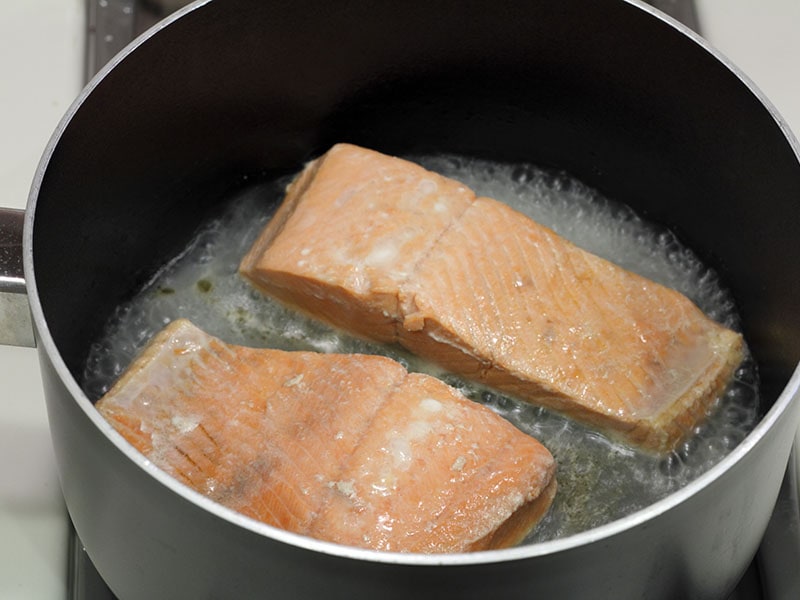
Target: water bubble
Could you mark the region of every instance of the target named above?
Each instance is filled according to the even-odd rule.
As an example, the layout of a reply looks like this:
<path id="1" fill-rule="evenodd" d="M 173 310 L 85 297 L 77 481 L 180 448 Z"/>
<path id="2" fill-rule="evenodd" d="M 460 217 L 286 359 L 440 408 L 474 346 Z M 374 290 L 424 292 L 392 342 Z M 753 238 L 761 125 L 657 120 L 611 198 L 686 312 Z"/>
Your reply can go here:
<path id="1" fill-rule="evenodd" d="M 518 166 L 513 169 L 511 176 L 512 180 L 517 183 L 526 183 L 530 178 L 530 173 L 528 169 L 523 166 Z"/>
<path id="2" fill-rule="evenodd" d="M 660 461 L 658 467 L 662 475 L 669 478 L 676 478 L 683 469 L 684 463 L 682 458 L 677 452 L 672 452 Z"/>

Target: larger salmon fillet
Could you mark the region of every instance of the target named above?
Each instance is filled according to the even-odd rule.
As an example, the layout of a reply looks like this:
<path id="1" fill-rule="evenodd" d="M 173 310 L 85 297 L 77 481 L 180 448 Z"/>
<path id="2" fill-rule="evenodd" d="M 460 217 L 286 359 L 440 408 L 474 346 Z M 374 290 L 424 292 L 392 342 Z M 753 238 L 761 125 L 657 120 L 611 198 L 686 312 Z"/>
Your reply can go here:
<path id="1" fill-rule="evenodd" d="M 177 320 L 160 332 L 108 393 L 97 402 L 97 409 L 133 446 L 173 477 L 221 504 L 276 527 L 338 543 L 386 551 L 435 553 L 472 551 L 514 545 L 526 535 L 549 507 L 556 489 L 554 458 L 543 446 L 489 410 L 474 403 L 433 377 L 408 373 L 398 362 L 379 356 L 326 354 L 248 348 L 224 343 L 184 320 Z"/>
<path id="2" fill-rule="evenodd" d="M 339 144 L 310 164 L 288 188 L 286 198 L 241 263 L 240 270 L 256 287 L 303 311 L 359 335 L 384 342 L 396 342 L 450 370 L 523 399 L 564 413 L 631 443 L 662 452 L 670 449 L 696 426 L 725 387 L 743 356 L 742 336 L 710 320 L 685 296 L 586 252 L 526 216 L 491 198 L 478 198 L 464 186 L 407 161 L 348 144 Z"/>

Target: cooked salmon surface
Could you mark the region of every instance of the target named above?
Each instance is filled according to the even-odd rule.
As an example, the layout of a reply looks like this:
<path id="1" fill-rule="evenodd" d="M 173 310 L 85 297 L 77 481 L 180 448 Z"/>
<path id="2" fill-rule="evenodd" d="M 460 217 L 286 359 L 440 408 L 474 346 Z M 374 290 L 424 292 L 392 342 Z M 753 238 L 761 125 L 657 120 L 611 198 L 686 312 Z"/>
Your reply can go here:
<path id="1" fill-rule="evenodd" d="M 710 319 L 685 296 L 585 251 L 530 218 L 491 198 L 478 198 L 465 186 L 404 160 L 348 144 L 339 144 L 307 167 L 289 187 L 284 202 L 241 263 L 240 272 L 259 289 L 300 310 L 360 336 L 383 342 L 396 342 L 450 370 L 530 402 L 554 409 L 635 445 L 661 452 L 671 449 L 701 421 L 727 385 L 744 354 L 742 336 Z"/>
<path id="2" fill-rule="evenodd" d="M 409 373 L 396 361 L 378 356 L 293 352 L 228 345 L 185 320 L 176 320 L 158 334 L 96 407 L 118 432 L 151 461 L 178 480 L 215 501 L 270 525 L 329 541 L 383 551 L 445 553 L 505 547 L 520 542 L 548 509 L 556 489 L 554 458 L 539 442 L 435 378 Z"/>

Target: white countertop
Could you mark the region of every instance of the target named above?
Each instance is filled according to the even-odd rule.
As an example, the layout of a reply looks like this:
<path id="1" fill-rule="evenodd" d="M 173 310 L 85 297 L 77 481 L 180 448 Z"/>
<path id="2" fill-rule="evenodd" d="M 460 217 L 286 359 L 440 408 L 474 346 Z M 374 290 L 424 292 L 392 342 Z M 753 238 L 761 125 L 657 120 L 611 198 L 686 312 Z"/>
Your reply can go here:
<path id="1" fill-rule="evenodd" d="M 0 472 L 0 599 L 51 600 L 66 597 L 66 518 L 55 471 L 35 350 L 0 346 Z M 0 2 L 0 206 L 23 208 L 38 160 L 56 124 L 80 90 L 83 70 L 83 38 L 85 5 L 83 0 L 27 0 Z M 800 133 L 800 79 L 796 62 L 800 54 L 800 2 L 793 0 L 696 0 L 704 36 L 746 72 L 772 101 L 794 131 Z"/>
<path id="2" fill-rule="evenodd" d="M 67 597 L 66 579 L 67 521 L 55 470 L 35 350 L 0 346 L 0 474 L 0 598 L 11 600 L 56 600 Z M 23 208 L 37 164 L 51 133 L 81 88 L 83 57 L 84 0 L 25 0 L 0 2 L 0 206 Z"/>

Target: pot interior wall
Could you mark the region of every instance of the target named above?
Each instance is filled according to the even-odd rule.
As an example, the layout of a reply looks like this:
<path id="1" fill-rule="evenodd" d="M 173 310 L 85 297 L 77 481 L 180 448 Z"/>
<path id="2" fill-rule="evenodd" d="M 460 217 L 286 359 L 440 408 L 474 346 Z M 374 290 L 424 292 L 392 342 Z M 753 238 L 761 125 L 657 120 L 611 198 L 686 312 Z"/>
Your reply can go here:
<path id="1" fill-rule="evenodd" d="M 152 36 L 99 81 L 62 132 L 42 181 L 35 210 L 34 245 L 35 278 L 48 327 L 70 371 L 78 380 L 88 348 L 107 316 L 185 242 L 215 205 L 243 186 L 293 170 L 337 141 L 348 141 L 391 153 L 442 151 L 502 160 L 525 161 L 565 170 L 654 221 L 666 224 L 720 273 L 738 301 L 745 334 L 759 362 L 768 403 L 776 398 L 800 358 L 800 242 L 788 224 L 795 222 L 800 186 L 798 159 L 775 120 L 737 77 L 684 35 L 634 5 L 618 0 L 503 3 L 469 1 L 430 3 L 365 2 L 321 3 L 301 0 L 290 3 L 232 0 L 200 6 Z"/>

